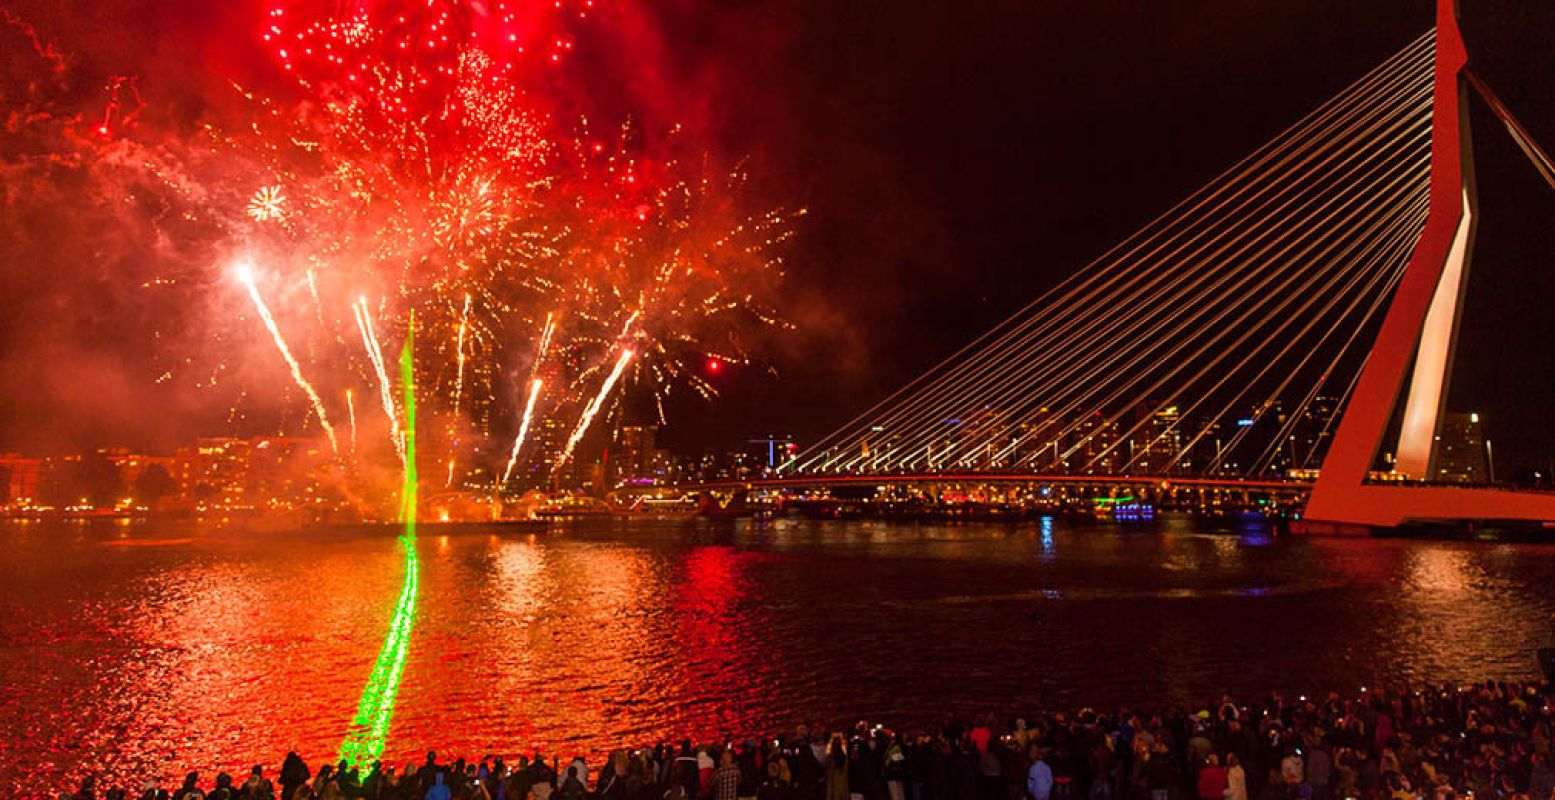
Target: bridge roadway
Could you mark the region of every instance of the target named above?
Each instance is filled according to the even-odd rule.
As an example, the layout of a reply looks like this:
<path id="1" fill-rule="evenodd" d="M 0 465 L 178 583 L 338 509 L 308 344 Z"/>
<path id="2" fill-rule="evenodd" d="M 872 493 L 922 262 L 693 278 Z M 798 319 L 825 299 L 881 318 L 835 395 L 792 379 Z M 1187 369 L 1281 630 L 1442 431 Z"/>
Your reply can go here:
<path id="1" fill-rule="evenodd" d="M 835 488 L 858 486 L 896 486 L 962 484 L 1019 484 L 1077 488 L 1124 488 L 1168 491 L 1190 489 L 1251 492 L 1283 497 L 1302 498 L 1310 491 L 1311 484 L 1305 481 L 1242 479 L 1231 477 L 1157 476 L 1141 475 L 1080 475 L 1033 473 L 965 473 L 817 474 L 741 480 L 713 481 L 669 487 L 621 487 L 615 492 L 626 495 L 647 494 L 668 488 L 685 493 L 751 490 L 793 490 Z"/>

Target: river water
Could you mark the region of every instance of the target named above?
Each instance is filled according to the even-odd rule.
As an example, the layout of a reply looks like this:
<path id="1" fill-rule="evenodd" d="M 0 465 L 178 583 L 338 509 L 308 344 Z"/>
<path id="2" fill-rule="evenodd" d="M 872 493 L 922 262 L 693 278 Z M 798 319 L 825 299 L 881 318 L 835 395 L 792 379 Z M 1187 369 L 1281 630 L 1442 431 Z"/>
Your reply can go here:
<path id="1" fill-rule="evenodd" d="M 1555 640 L 1555 546 L 1277 537 L 1256 525 L 1205 534 L 1183 519 L 1136 528 L 1046 519 L 1014 524 L 912 524 L 879 522 L 623 520 L 524 527 L 425 528 L 419 540 L 420 597 L 385 753 L 400 762 L 429 747 L 454 754 L 589 752 L 672 737 L 748 736 L 805 721 L 841 722 L 864 717 L 905 725 L 957 712 L 1187 701 L 1221 692 L 1351 690 L 1381 681 L 1528 677 L 1538 674 L 1532 650 Z M 404 557 L 392 529 L 328 530 L 280 534 L 152 525 L 7 523 L 0 533 L 0 796 L 59 788 L 88 770 L 115 777 L 238 769 L 298 749 L 312 763 L 335 756 L 381 646 L 403 581 Z"/>

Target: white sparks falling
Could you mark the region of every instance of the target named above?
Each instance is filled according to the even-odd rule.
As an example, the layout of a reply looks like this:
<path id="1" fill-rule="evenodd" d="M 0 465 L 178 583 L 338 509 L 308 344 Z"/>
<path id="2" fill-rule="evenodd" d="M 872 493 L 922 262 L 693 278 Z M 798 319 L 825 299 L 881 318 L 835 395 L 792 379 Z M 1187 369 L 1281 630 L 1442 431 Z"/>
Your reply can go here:
<path id="1" fill-rule="evenodd" d="M 399 420 L 399 413 L 395 403 L 381 349 L 372 324 L 369 308 L 365 297 L 361 297 L 353 307 L 357 323 L 363 339 L 363 343 L 378 380 L 381 400 L 386 415 L 390 424 L 390 437 L 403 466 L 406 460 L 405 443 Z"/>
<path id="2" fill-rule="evenodd" d="M 462 396 L 466 361 L 465 342 L 471 303 L 471 297 L 467 292 L 464 297 L 463 308 L 456 338 L 456 379 L 454 392 L 453 407 L 454 415 L 458 414 Z M 453 472 L 450 465 L 450 477 Z"/>
<path id="3" fill-rule="evenodd" d="M 333 452 L 338 454 L 338 442 L 333 428 L 329 421 L 324 404 L 312 385 L 304 377 L 300 365 L 294 357 L 269 309 L 258 290 L 251 264 L 245 261 L 238 264 L 235 268 L 236 277 L 244 285 L 262 320 L 271 335 L 278 350 L 289 367 L 295 382 L 308 396 L 330 443 Z"/>
<path id="4" fill-rule="evenodd" d="M 532 380 L 528 397 L 517 436 L 504 472 L 502 482 L 505 483 L 509 480 L 514 469 L 521 449 L 526 439 L 532 420 L 535 407 L 544 382 L 539 378 Z"/>
<path id="5" fill-rule="evenodd" d="M 569 461 L 576 446 L 586 432 L 617 382 L 635 354 L 632 349 L 625 349 L 621 353 L 614 367 L 602 386 L 599 392 L 590 402 L 580 417 L 578 424 L 568 440 L 566 445 L 553 470 L 558 471 Z"/>
<path id="6" fill-rule="evenodd" d="M 346 399 L 348 410 L 350 426 L 350 441 L 351 451 L 355 453 L 357 445 L 357 424 L 353 390 L 348 388 L 346 391 Z"/>

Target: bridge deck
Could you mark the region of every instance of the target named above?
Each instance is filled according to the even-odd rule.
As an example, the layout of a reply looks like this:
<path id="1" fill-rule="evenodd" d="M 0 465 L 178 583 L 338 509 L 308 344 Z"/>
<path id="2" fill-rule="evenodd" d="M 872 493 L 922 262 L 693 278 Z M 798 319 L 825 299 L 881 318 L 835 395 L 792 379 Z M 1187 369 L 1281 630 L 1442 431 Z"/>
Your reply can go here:
<path id="1" fill-rule="evenodd" d="M 1081 475 L 1031 473 L 904 473 L 899 474 L 827 475 L 808 475 L 742 480 L 715 481 L 671 487 L 683 491 L 719 491 L 728 490 L 824 488 L 848 486 L 883 486 L 961 484 L 1032 484 L 1078 486 L 1120 486 L 1162 488 L 1198 488 L 1224 490 L 1246 490 L 1286 494 L 1305 494 L 1312 484 L 1303 481 L 1243 479 L 1232 477 Z M 619 491 L 634 493 L 653 491 L 649 486 L 636 490 L 624 487 Z"/>

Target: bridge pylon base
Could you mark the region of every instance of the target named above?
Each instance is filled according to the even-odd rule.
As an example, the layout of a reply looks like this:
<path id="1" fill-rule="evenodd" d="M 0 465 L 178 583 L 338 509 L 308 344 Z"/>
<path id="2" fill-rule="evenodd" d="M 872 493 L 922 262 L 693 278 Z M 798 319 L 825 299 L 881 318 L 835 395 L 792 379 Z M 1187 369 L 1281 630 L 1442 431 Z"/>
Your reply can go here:
<path id="1" fill-rule="evenodd" d="M 1376 534 L 1377 530 L 1370 526 L 1355 523 L 1302 519 L 1291 522 L 1288 528 L 1292 534 L 1307 536 L 1342 537 L 1368 537 Z"/>
<path id="2" fill-rule="evenodd" d="M 1494 488 L 1476 487 L 1390 485 L 1326 486 L 1320 482 L 1314 489 L 1302 520 L 1291 526 L 1292 532 L 1321 535 L 1368 535 L 1410 524 L 1450 524 L 1454 525 L 1497 524 L 1548 528 L 1555 537 L 1555 494 Z"/>

